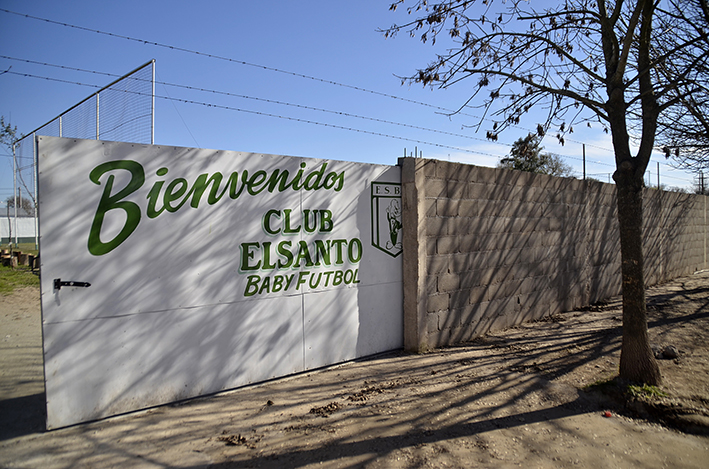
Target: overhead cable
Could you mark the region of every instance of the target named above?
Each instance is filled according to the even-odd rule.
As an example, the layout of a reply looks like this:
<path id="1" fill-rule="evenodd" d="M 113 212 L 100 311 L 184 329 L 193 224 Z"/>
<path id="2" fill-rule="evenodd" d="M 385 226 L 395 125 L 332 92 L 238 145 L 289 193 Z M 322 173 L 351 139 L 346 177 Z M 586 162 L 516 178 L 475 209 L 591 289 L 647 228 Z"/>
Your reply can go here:
<path id="1" fill-rule="evenodd" d="M 21 13 L 2 8 L 0 8 L 0 12 L 12 14 L 35 20 L 70 28 L 108 36 L 148 45 L 159 47 L 209 58 L 284 74 L 359 91 L 426 107 L 434 109 L 447 115 L 458 114 L 474 118 L 494 122 L 494 120 L 459 111 L 453 110 L 423 102 L 360 87 L 331 80 L 282 69 L 239 60 L 186 48 L 104 31 Z M 583 143 L 568 138 L 568 142 Z M 607 151 L 612 151 L 607 148 L 595 147 Z M 531 133 L 530 129 L 520 128 Z"/>

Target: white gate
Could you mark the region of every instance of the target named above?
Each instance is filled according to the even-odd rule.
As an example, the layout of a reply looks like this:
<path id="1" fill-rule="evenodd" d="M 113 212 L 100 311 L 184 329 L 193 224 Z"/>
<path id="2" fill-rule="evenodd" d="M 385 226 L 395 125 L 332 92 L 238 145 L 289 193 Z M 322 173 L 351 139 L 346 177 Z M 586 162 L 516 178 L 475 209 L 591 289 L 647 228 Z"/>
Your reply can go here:
<path id="1" fill-rule="evenodd" d="M 39 212 L 42 303 L 48 428 L 54 428 L 214 392 L 401 347 L 403 342 L 401 251 L 400 174 L 399 167 L 267 155 L 38 136 L 39 160 Z"/>

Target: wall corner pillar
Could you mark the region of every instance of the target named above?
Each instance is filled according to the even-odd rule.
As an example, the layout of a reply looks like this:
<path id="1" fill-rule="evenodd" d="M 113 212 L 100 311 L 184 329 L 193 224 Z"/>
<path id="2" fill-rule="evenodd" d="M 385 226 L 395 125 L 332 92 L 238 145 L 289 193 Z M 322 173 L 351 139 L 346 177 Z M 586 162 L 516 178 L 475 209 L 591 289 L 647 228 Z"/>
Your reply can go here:
<path id="1" fill-rule="evenodd" d="M 423 353 L 429 349 L 426 318 L 427 310 L 427 297 L 425 289 L 426 265 L 425 181 L 424 166 L 433 162 L 420 158 L 405 157 L 400 159 L 402 187 L 403 273 L 404 346 L 406 352 Z"/>

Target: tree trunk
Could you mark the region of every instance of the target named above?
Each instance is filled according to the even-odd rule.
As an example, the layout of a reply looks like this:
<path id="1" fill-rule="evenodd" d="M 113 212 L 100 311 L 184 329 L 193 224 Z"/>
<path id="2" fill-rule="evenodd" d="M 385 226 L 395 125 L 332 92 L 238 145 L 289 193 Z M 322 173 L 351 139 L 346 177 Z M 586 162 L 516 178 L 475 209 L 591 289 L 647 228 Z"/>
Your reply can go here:
<path id="1" fill-rule="evenodd" d="M 637 176 L 633 168 L 619 168 L 615 175 L 616 183 L 622 262 L 622 274 L 623 336 L 619 372 L 620 378 L 635 382 L 656 385 L 661 383 L 660 371 L 649 344 L 647 329 L 647 315 L 644 278 L 644 264 L 642 248 L 642 231 L 643 207 L 642 180 L 636 182 Z"/>

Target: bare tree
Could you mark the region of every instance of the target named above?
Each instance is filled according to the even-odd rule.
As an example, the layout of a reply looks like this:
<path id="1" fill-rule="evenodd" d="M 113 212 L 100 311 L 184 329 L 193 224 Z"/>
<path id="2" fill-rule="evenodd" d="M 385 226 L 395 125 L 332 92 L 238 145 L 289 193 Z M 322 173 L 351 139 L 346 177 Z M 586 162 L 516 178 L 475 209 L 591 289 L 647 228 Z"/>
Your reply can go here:
<path id="1" fill-rule="evenodd" d="M 22 216 L 33 217 L 35 216 L 35 205 L 33 200 L 27 198 L 20 195 L 16 197 L 11 196 L 6 199 L 6 205 L 8 209 L 15 208 L 15 201 L 17 200 L 18 213 Z"/>
<path id="2" fill-rule="evenodd" d="M 12 156 L 12 158 L 16 158 L 14 147 L 17 142 L 23 138 L 22 134 L 17 134 L 17 127 L 5 122 L 4 116 L 0 116 L 0 144 L 6 147 Z M 32 194 L 32 192 L 26 183 L 23 176 L 21 168 L 16 168 L 18 178 L 20 183 L 32 200 L 33 207 L 31 212 L 34 214 L 37 206 L 35 198 Z M 23 204 L 18 204 L 18 208 L 24 206 L 24 201 Z M 13 201 L 13 207 L 14 205 L 14 197 L 12 197 Z"/>
<path id="3" fill-rule="evenodd" d="M 682 105 L 669 107 L 658 125 L 657 143 L 662 146 L 667 158 L 671 158 L 674 166 L 698 173 L 709 169 L 709 116 L 707 112 L 709 105 L 709 66 L 706 60 L 706 52 L 709 47 L 709 41 L 706 32 L 709 27 L 709 7 L 706 0 L 698 0 L 699 8 L 677 9 L 673 21 L 667 21 L 663 26 L 668 35 L 657 47 L 663 47 L 662 53 L 672 58 L 655 67 L 654 72 L 658 75 L 658 79 L 670 84 L 668 91 Z M 689 43 L 692 38 L 699 40 L 688 47 L 678 47 L 680 41 Z M 673 76 L 679 73 L 687 73 L 683 80 L 673 80 Z"/>
<path id="4" fill-rule="evenodd" d="M 615 154 L 616 170 L 613 176 L 616 183 L 622 260 L 623 309 L 623 339 L 619 377 L 633 381 L 659 385 L 661 376 L 648 342 L 642 243 L 642 201 L 643 177 L 659 134 L 672 153 L 679 147 L 678 135 L 687 138 L 681 150 L 706 142 L 706 133 L 698 135 L 686 134 L 672 124 L 682 115 L 688 122 L 700 122 L 707 114 L 706 86 L 709 51 L 707 36 L 708 0 L 564 0 L 546 9 L 535 9 L 525 0 L 451 0 L 443 1 L 413 0 L 407 10 L 412 19 L 383 31 L 388 38 L 402 31 L 425 42 L 444 38 L 450 45 L 437 59 L 408 79 L 426 85 L 445 88 L 464 82 L 472 85 L 470 97 L 460 108 L 477 107 L 483 111 L 479 126 L 492 122 L 486 131 L 488 138 L 496 139 L 499 132 L 517 123 L 532 109 L 546 110 L 537 125 L 537 133 L 541 136 L 552 130 L 563 145 L 565 134 L 580 124 L 599 124 L 611 135 Z M 635 139 L 639 148 L 635 154 L 631 151 L 631 139 Z M 406 0 L 397 0 L 390 7 L 394 10 Z"/>

